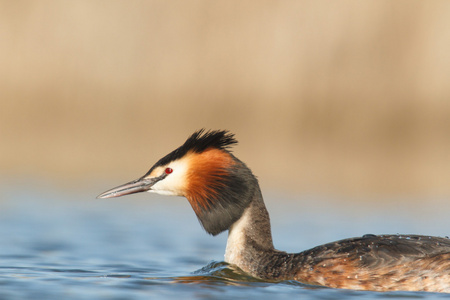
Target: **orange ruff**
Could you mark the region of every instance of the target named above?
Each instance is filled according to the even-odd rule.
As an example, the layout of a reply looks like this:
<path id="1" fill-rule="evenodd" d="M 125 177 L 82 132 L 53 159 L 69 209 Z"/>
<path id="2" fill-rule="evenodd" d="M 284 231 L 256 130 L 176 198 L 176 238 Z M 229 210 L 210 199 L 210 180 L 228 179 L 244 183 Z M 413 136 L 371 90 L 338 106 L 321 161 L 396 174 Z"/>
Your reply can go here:
<path id="1" fill-rule="evenodd" d="M 221 150 L 213 148 L 210 148 L 201 153 L 192 153 L 188 154 L 190 167 L 187 176 L 187 180 L 186 197 L 192 206 L 195 212 L 201 214 L 202 210 L 200 209 L 208 209 L 212 203 L 212 199 L 217 197 L 220 189 L 225 187 L 227 183 L 223 181 L 228 176 L 228 170 L 234 163 L 232 157 L 227 153 Z"/>

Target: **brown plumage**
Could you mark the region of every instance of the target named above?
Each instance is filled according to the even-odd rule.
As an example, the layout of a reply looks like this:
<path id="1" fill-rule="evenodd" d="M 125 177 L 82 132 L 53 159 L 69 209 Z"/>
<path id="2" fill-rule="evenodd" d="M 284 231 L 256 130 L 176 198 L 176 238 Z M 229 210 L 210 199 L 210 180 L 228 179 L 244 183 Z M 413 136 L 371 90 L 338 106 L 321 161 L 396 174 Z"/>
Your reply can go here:
<path id="1" fill-rule="evenodd" d="M 412 235 L 389 235 L 383 236 L 367 235 L 363 237 L 345 240 L 317 247 L 302 253 L 304 266 L 297 273 L 294 279 L 312 284 L 337 288 L 358 289 L 380 291 L 392 291 L 396 290 L 413 291 L 417 290 L 441 292 L 450 292 L 450 240 L 446 238 Z"/>
<path id="2" fill-rule="evenodd" d="M 450 240 L 446 238 L 412 235 L 366 235 L 362 237 L 343 240 L 323 245 L 295 254 L 288 253 L 274 249 L 271 234 L 270 221 L 257 180 L 248 167 L 230 152 L 229 147 L 237 143 L 233 135 L 226 131 L 209 131 L 199 130 L 189 137 L 184 144 L 161 159 L 142 177 L 101 194 L 98 198 L 108 198 L 146 191 L 169 195 L 179 195 L 187 198 L 204 229 L 213 236 L 228 229 L 228 239 L 225 254 L 225 261 L 238 267 L 252 276 L 269 280 L 295 280 L 308 284 L 339 288 L 380 291 L 417 291 L 450 292 Z"/>

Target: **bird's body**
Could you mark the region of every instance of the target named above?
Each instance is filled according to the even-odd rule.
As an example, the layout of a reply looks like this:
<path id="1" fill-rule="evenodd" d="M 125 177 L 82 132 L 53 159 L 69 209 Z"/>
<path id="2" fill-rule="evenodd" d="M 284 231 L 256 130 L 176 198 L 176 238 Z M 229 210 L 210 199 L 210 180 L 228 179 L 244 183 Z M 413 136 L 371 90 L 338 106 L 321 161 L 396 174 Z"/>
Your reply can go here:
<path id="1" fill-rule="evenodd" d="M 103 193 L 98 198 L 110 198 L 138 192 L 148 191 L 163 194 L 185 196 L 189 201 L 201 224 L 208 233 L 215 235 L 226 230 L 229 231 L 225 255 L 225 261 L 238 267 L 252 276 L 269 280 L 296 280 L 303 283 L 338 288 L 380 291 L 417 291 L 450 292 L 450 239 L 446 238 L 412 235 L 366 235 L 362 237 L 343 240 L 319 246 L 303 252 L 294 254 L 276 250 L 273 245 L 269 218 L 257 180 L 248 167 L 227 149 L 236 142 L 232 134 L 225 131 L 212 131 L 206 132 L 202 130 L 193 134 L 183 145 L 160 160 L 141 178 Z"/>

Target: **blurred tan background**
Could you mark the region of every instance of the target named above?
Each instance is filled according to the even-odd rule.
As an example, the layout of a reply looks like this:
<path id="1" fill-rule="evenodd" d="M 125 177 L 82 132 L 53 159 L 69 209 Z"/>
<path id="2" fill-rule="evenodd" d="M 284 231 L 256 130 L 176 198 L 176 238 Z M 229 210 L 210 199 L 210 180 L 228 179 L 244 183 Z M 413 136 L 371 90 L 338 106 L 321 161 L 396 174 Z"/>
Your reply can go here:
<path id="1" fill-rule="evenodd" d="M 156 160 L 183 143 L 187 136 L 199 128 L 230 129 L 241 143 L 233 150 L 259 177 L 264 189 L 285 189 L 298 193 L 358 195 L 450 196 L 450 1 L 141 1 L 3 1 L 0 6 L 0 178 L 46 179 L 60 185 L 82 186 L 87 182 L 110 182 L 108 188 L 143 175 Z"/>

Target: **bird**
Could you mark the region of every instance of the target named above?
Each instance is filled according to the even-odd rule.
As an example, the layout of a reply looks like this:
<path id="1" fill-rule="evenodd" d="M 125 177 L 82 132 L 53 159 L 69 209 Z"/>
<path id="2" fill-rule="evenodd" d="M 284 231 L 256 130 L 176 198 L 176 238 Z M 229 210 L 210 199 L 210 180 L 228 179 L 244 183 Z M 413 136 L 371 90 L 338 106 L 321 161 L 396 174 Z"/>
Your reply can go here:
<path id="1" fill-rule="evenodd" d="M 224 258 L 225 262 L 256 278 L 269 281 L 278 281 L 291 280 L 310 285 L 333 288 L 383 292 L 390 291 L 421 291 L 450 293 L 450 239 L 446 237 L 438 237 L 419 235 L 381 235 L 367 234 L 360 237 L 350 238 L 325 244 L 297 253 L 289 253 L 275 249 L 272 240 L 270 220 L 257 178 L 246 164 L 233 155 L 231 147 L 238 144 L 234 134 L 226 130 L 211 130 L 199 129 L 188 137 L 184 144 L 160 159 L 142 177 L 102 193 L 97 198 L 112 198 L 142 192 L 150 192 L 164 195 L 183 196 L 188 200 L 200 223 L 206 232 L 214 236 L 228 230 L 228 235 Z"/>

